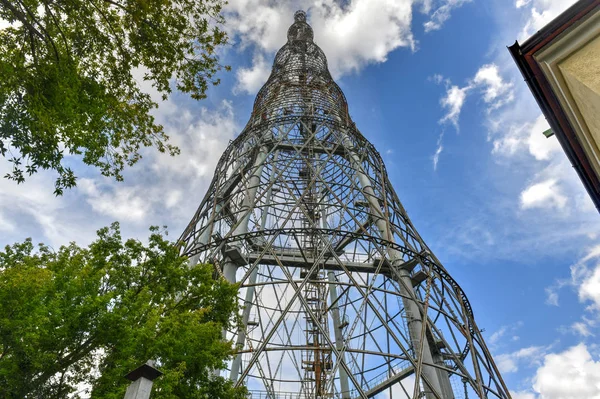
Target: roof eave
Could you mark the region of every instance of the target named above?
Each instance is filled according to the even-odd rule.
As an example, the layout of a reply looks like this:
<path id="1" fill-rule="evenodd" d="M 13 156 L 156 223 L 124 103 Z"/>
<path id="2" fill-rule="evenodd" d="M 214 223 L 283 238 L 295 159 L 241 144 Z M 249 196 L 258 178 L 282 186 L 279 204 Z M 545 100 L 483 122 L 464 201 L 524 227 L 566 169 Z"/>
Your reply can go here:
<path id="1" fill-rule="evenodd" d="M 534 54 L 588 13 L 594 8 L 600 5 L 600 0 L 583 0 L 576 3 L 535 34 L 521 45 L 517 42 L 508 48 L 513 58 L 540 108 L 573 166 L 577 172 L 598 211 L 600 212 L 600 177 L 595 173 L 567 116 L 535 59 Z"/>

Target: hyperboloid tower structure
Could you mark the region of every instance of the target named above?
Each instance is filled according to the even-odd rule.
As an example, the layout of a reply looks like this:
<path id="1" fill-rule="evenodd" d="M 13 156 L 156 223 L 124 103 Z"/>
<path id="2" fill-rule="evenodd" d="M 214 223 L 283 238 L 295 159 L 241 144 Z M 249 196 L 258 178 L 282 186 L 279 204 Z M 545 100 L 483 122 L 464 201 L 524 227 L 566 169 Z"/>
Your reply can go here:
<path id="1" fill-rule="evenodd" d="M 345 96 L 331 77 L 323 51 L 313 41 L 313 32 L 303 11 L 297 11 L 288 33 L 288 41 L 277 53 L 269 79 L 257 95 L 250 120 L 241 134 L 229 145 L 218 164 L 209 191 L 179 241 L 190 262 L 209 262 L 229 281 L 240 283 L 239 300 L 243 306 L 241 327 L 224 333 L 237 344 L 237 354 L 225 372 L 237 384 L 246 384 L 253 398 L 292 399 L 315 398 L 511 398 L 480 333 L 465 294 L 419 236 L 391 185 L 381 157 L 351 121 Z"/>

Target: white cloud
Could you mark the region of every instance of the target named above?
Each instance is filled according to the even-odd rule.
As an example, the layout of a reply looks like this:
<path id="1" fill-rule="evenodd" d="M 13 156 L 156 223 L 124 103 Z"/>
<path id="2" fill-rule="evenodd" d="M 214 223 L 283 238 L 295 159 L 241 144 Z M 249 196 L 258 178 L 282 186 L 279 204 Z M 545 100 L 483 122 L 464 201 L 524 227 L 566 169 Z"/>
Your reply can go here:
<path id="1" fill-rule="evenodd" d="M 538 161 L 547 161 L 552 159 L 553 155 L 560 152 L 561 148 L 555 136 L 547 138 L 542 133 L 547 130 L 549 126 L 544 116 L 540 114 L 533 122 L 525 123 L 511 123 L 507 125 L 500 122 L 504 130 L 500 131 L 497 137 L 493 138 L 493 148 L 492 153 L 504 156 L 512 156 L 522 151 L 526 151 Z"/>
<path id="2" fill-rule="evenodd" d="M 439 74 L 434 74 L 434 75 L 428 78 L 428 80 L 435 82 L 436 84 L 440 84 L 445 81 L 443 75 Z"/>
<path id="3" fill-rule="evenodd" d="M 92 209 L 78 209 L 79 214 L 94 214 L 96 222 L 103 226 L 115 220 L 120 220 L 124 236 L 128 235 L 147 237 L 146 228 L 151 225 L 166 225 L 177 234 L 181 232 L 204 196 L 210 182 L 216 165 L 228 144 L 241 129 L 235 124 L 233 107 L 229 101 L 218 102 L 213 108 L 199 107 L 197 102 L 190 102 L 181 96 L 175 96 L 168 101 L 161 102 L 155 116 L 157 122 L 164 126 L 165 133 L 170 137 L 170 143 L 179 147 L 182 153 L 174 157 L 164 153 L 159 153 L 153 149 L 144 149 L 142 161 L 125 171 L 124 182 L 117 182 L 98 176 L 92 176 L 80 180 L 78 186 L 73 192 Z"/>
<path id="4" fill-rule="evenodd" d="M 146 228 L 150 224 L 167 225 L 177 233 L 182 230 L 202 200 L 211 181 L 215 167 L 229 143 L 241 129 L 235 122 L 233 108 L 230 102 L 224 100 L 211 110 L 205 107 L 197 108 L 193 111 L 184 105 L 175 106 L 176 113 L 169 111 L 157 116 L 158 122 L 162 124 L 170 138 L 170 142 L 180 148 L 181 152 L 176 158 L 150 150 L 144 157 L 144 162 L 128 170 L 123 183 L 95 183 L 99 192 L 95 193 L 93 189 L 83 192 L 95 212 L 121 220 L 127 220 L 135 225 Z"/>
<path id="5" fill-rule="evenodd" d="M 549 354 L 544 357 L 543 364 L 537 371 L 533 381 L 533 388 L 535 392 L 539 393 L 541 399 L 577 399 L 581 398 L 592 399 L 600 399 L 600 362 L 593 359 L 585 344 L 581 344 L 572 347 L 563 352 L 555 354 Z"/>
<path id="6" fill-rule="evenodd" d="M 144 199 L 141 192 L 134 187 L 128 186 L 124 186 L 119 183 L 115 183 L 111 181 L 107 184 L 102 186 L 93 180 L 84 178 L 78 180 L 78 186 L 81 192 L 85 194 L 87 201 L 95 212 L 114 218 L 118 220 L 139 222 L 143 220 L 147 214 L 150 206 L 148 199 Z"/>
<path id="7" fill-rule="evenodd" d="M 440 119 L 440 123 L 451 122 L 458 132 L 459 128 L 458 122 L 461 110 L 464 104 L 466 98 L 467 92 L 472 87 L 468 86 L 461 88 L 455 85 L 452 85 L 447 88 L 445 96 L 440 101 L 442 107 L 446 109 L 446 113 L 442 119 Z"/>
<path id="8" fill-rule="evenodd" d="M 168 193 L 166 199 L 165 206 L 168 208 L 172 208 L 178 204 L 182 197 L 182 191 L 180 190 L 174 189 Z"/>
<path id="9" fill-rule="evenodd" d="M 546 288 L 545 289 L 546 295 L 547 295 L 545 303 L 549 305 L 555 306 L 559 306 L 559 296 L 557 291 L 555 287 L 548 287 Z"/>
<path id="10" fill-rule="evenodd" d="M 512 126 L 511 125 L 511 129 L 506 129 L 510 132 L 511 131 L 517 134 L 504 134 L 501 138 L 494 140 L 493 144 L 492 153 L 506 155 L 512 155 L 516 153 L 522 146 L 522 140 L 520 140 L 518 136 L 521 129 L 520 127 Z"/>
<path id="11" fill-rule="evenodd" d="M 153 171 L 163 178 L 171 180 L 174 174 L 189 181 L 199 179 L 207 180 L 211 178 L 216 164 L 229 142 L 240 129 L 236 124 L 234 118 L 234 111 L 231 103 L 223 100 L 216 108 L 210 110 L 203 107 L 193 113 L 189 110 L 183 109 L 177 113 L 164 118 L 165 130 L 170 137 L 172 143 L 181 149 L 181 154 L 176 157 L 172 157 L 167 154 L 156 154 L 152 167 Z"/>
<path id="12" fill-rule="evenodd" d="M 495 356 L 495 361 L 501 373 L 510 373 L 517 372 L 521 363 L 525 363 L 529 365 L 538 363 L 549 349 L 547 347 L 539 346 L 532 346 L 530 347 L 526 347 L 514 352 Z"/>
<path id="13" fill-rule="evenodd" d="M 594 359 L 585 344 L 581 343 L 558 353 L 549 353 L 545 355 L 532 380 L 530 390 L 515 392 L 511 391 L 511 396 L 516 399 L 600 399 L 600 361 Z"/>
<path id="14" fill-rule="evenodd" d="M 253 57 L 253 64 L 248 68 L 240 68 L 236 71 L 237 83 L 234 89 L 234 93 L 244 92 L 250 94 L 256 94 L 262 85 L 264 85 L 270 75 L 271 67 L 265 60 L 265 58 L 262 54 L 258 54 Z"/>
<path id="15" fill-rule="evenodd" d="M 488 138 L 492 143 L 492 154 L 496 156 L 495 162 L 502 167 L 517 166 L 520 173 L 512 173 L 516 177 L 507 182 L 520 194 L 515 199 L 518 203 L 518 209 L 535 209 L 544 213 L 544 218 L 538 218 L 538 222 L 546 225 L 545 231 L 549 232 L 557 227 L 554 222 L 566 223 L 574 213 L 581 220 L 579 234 L 586 237 L 598 232 L 598 224 L 591 215 L 596 213 L 590 199 L 581 182 L 564 153 L 556 137 L 546 138 L 542 133 L 550 127 L 542 114 L 539 113 L 539 109 L 530 109 L 531 104 L 535 105 L 530 93 L 524 93 L 527 87 L 520 87 L 521 91 L 511 106 L 503 108 L 501 112 L 493 112 L 488 118 Z M 523 182 L 521 176 L 527 176 L 529 182 Z M 533 110 L 535 118 L 530 117 Z"/>
<path id="16" fill-rule="evenodd" d="M 579 297 L 581 301 L 589 300 L 593 302 L 593 306 L 596 310 L 600 310 L 600 265 L 599 263 L 589 275 L 587 279 L 582 282 L 579 292 Z"/>
<path id="17" fill-rule="evenodd" d="M 514 97 L 513 88 L 513 84 L 504 80 L 500 75 L 498 66 L 494 64 L 486 64 L 479 68 L 473 78 L 469 79 L 468 83 L 463 87 L 452 85 L 449 79 L 444 79 L 442 75 L 436 74 L 430 79 L 439 84 L 443 82 L 446 87 L 446 94 L 441 98 L 440 103 L 447 113 L 440 119 L 440 123 L 451 122 L 458 131 L 459 127 L 459 117 L 463 106 L 468 95 L 474 91 L 480 91 L 482 99 L 487 105 L 487 111 L 488 113 L 505 105 L 513 101 Z"/>
<path id="18" fill-rule="evenodd" d="M 4 228 L 0 229 L 0 240 L 3 245 L 21 241 L 30 236 L 34 242 L 43 242 L 55 248 L 77 238 L 78 241 L 86 242 L 94 236 L 95 228 L 100 226 L 84 217 L 79 211 L 81 203 L 75 193 L 68 189 L 62 197 L 53 196 L 55 173 L 43 170 L 28 178 L 24 184 L 19 184 L 4 178 L 0 178 L 0 209 L 2 209 L 2 224 Z M 4 176 L 9 170 L 10 165 L 6 162 L 0 162 L 0 176 Z"/>
<path id="19" fill-rule="evenodd" d="M 439 157 L 443 149 L 443 147 L 441 143 L 440 143 L 433 156 L 433 166 L 434 170 L 437 170 L 437 166 L 439 159 Z"/>
<path id="20" fill-rule="evenodd" d="M 577 286 L 579 300 L 582 302 L 590 301 L 592 303 L 588 309 L 591 310 L 600 311 L 600 245 L 599 245 L 590 249 L 587 255 L 574 265 L 571 268 L 571 275 L 572 285 Z"/>
<path id="21" fill-rule="evenodd" d="M 517 8 L 522 8 L 529 4 L 531 6 L 528 10 L 529 15 L 524 27 L 519 35 L 519 40 L 521 41 L 526 39 L 546 25 L 557 16 L 564 11 L 570 6 L 576 2 L 576 0 L 517 0 L 516 5 Z"/>
<path id="22" fill-rule="evenodd" d="M 490 106 L 490 110 L 498 108 L 514 99 L 513 88 L 513 83 L 504 81 L 499 72 L 498 66 L 494 64 L 486 64 L 479 69 L 473 79 L 473 83 L 477 86 L 483 88 L 483 100 Z"/>
<path id="23" fill-rule="evenodd" d="M 498 13 L 496 39 L 490 46 L 491 64 L 497 65 L 497 76 L 491 68 L 485 80 L 488 85 L 482 90 L 469 89 L 463 104 L 470 104 L 472 97 L 482 96 L 478 105 L 488 112 L 482 124 L 486 127 L 494 162 L 499 180 L 496 186 L 502 194 L 491 200 L 490 209 L 499 210 L 494 215 L 511 221 L 509 230 L 524 232 L 514 235 L 494 229 L 496 242 L 508 242 L 513 260 L 534 253 L 555 254 L 564 259 L 595 238 L 599 228 L 597 211 L 587 205 L 590 201 L 580 181 L 560 147 L 556 137 L 546 139 L 542 133 L 548 126 L 527 86 L 505 47 L 514 40 L 523 28 L 523 21 L 531 15 L 531 7 L 536 6 L 539 12 L 550 8 L 551 1 L 544 2 L 533 0 L 531 3 L 523 1 L 516 5 L 521 9 L 508 11 L 510 20 Z M 526 368 L 525 364 L 547 364 L 549 348 L 538 347 L 538 352 L 528 357 L 522 352 L 505 353 L 494 358 L 502 370 L 515 373 L 515 377 L 531 383 L 531 376 Z M 581 393 L 574 387 L 572 395 L 566 387 L 561 395 L 553 394 L 549 387 L 539 386 L 539 390 L 527 389 L 522 385 L 516 385 L 520 391 L 513 394 L 514 399 L 542 399 L 599 398 L 593 394 Z M 595 307 L 596 299 L 593 294 L 600 291 L 596 286 L 594 273 L 596 262 L 591 260 L 586 265 L 585 280 L 590 288 L 585 291 L 579 288 L 584 280 L 575 288 L 580 300 Z M 597 339 L 587 333 L 598 335 L 594 327 L 583 320 L 565 320 L 569 333 L 576 334 L 583 340 Z M 493 95 L 507 83 L 514 86 L 505 92 L 513 100 L 494 109 L 493 105 L 499 100 Z M 547 303 L 558 306 L 560 284 L 547 289 Z M 485 228 L 490 228 L 491 216 L 475 214 L 472 219 Z M 511 335 L 504 329 L 493 337 L 497 344 Z M 460 89 L 474 85 L 476 75 L 456 86 Z M 499 0 L 494 5 L 503 11 L 508 4 Z M 432 78 L 435 82 L 448 84 L 441 76 Z M 493 85 L 497 77 L 502 78 L 503 85 Z M 562 376 L 568 376 L 571 371 L 565 366 Z M 562 384 L 568 388 L 571 383 L 564 377 Z M 583 367 L 591 366 L 589 362 L 578 362 Z M 480 70 L 490 64 L 490 60 L 486 60 Z M 579 370 L 573 370 L 574 375 L 586 373 Z M 569 6 L 562 1 L 561 11 Z M 578 367 L 574 361 L 569 367 Z M 448 109 L 444 108 L 443 115 L 447 115 Z M 525 208 L 537 210 L 524 212 Z M 573 339 L 573 335 L 562 339 Z M 494 250 L 496 246 L 487 248 Z"/>
<path id="24" fill-rule="evenodd" d="M 516 0 L 515 5 L 516 8 L 521 8 L 529 4 L 531 0 Z"/>
<path id="25" fill-rule="evenodd" d="M 442 142 L 444 134 L 444 132 L 442 132 L 439 137 L 437 143 L 437 148 L 432 158 L 434 171 L 437 170 L 437 166 L 439 161 L 439 157 L 441 153 L 443 150 L 443 146 Z"/>
<path id="26" fill-rule="evenodd" d="M 459 123 L 465 107 L 471 101 L 485 111 L 481 124 L 489 142 L 492 155 L 489 173 L 495 176 L 494 181 L 489 184 L 501 194 L 490 199 L 485 210 L 471 209 L 468 221 L 462 221 L 460 226 L 448 236 L 448 241 L 455 243 L 460 238 L 460 247 L 455 244 L 452 250 L 464 257 L 479 256 L 509 259 L 522 259 L 535 248 L 542 253 L 563 256 L 582 244 L 594 239 L 600 230 L 600 220 L 590 198 L 555 137 L 545 138 L 542 132 L 548 129 L 548 125 L 504 45 L 511 42 L 521 28 L 517 12 L 513 10 L 508 21 L 499 16 L 497 23 L 502 27 L 498 33 L 499 41 L 491 46 L 498 55 L 491 62 L 487 61 L 463 84 L 457 84 L 457 90 L 466 90 L 466 98 L 459 101 L 446 101 L 447 104 L 456 104 L 455 109 L 443 108 L 442 118 L 451 123 L 452 110 Z M 482 230 L 489 231 L 491 235 L 489 242 L 510 242 L 510 250 L 500 253 L 497 245 L 484 248 L 481 241 L 473 240 L 473 235 Z M 549 201 L 539 202 L 536 191 L 544 186 L 530 187 L 548 181 L 557 182 L 545 193 L 550 195 Z M 432 75 L 430 81 L 445 84 L 444 98 L 450 98 L 447 94 L 453 83 L 441 75 Z M 511 229 L 489 229 L 499 220 L 510 221 Z M 503 9 L 507 6 L 498 0 L 495 6 Z M 468 226 L 471 232 L 466 236 L 461 232 Z M 479 88 L 474 81 L 479 72 Z M 502 84 L 496 84 L 498 75 L 502 80 Z M 448 147 L 447 136 L 443 147 Z M 523 192 L 525 203 L 520 201 Z M 497 65 L 497 72 L 490 65 Z M 505 105 L 493 108 L 497 103 Z M 437 145 L 432 150 L 432 155 L 437 149 Z M 505 94 L 496 97 L 500 91 Z M 526 8 L 519 13 L 527 12 Z"/>
<path id="27" fill-rule="evenodd" d="M 367 64 L 385 62 L 389 53 L 398 48 L 404 47 L 414 50 L 416 45 L 411 29 L 413 0 L 353 0 L 343 5 L 334 0 L 282 2 L 274 2 L 267 0 L 231 0 L 225 9 L 230 37 L 239 38 L 242 49 L 253 45 L 255 54 L 252 65 L 237 72 L 239 90 L 254 92 L 270 68 L 266 66 L 266 59 L 271 60 L 274 52 L 280 48 L 287 40 L 287 29 L 293 22 L 293 13 L 298 9 L 308 10 L 308 21 L 315 32 L 315 41 L 324 51 L 328 59 L 328 64 L 334 78 L 359 70 Z"/>
<path id="28" fill-rule="evenodd" d="M 521 192 L 520 199 L 520 204 L 522 209 L 535 208 L 551 208 L 564 209 L 567 203 L 567 197 L 562 192 L 560 187 L 555 179 L 549 179 L 538 183 L 532 184 Z"/>
<path id="29" fill-rule="evenodd" d="M 519 392 L 510 391 L 512 399 L 536 399 L 536 395 L 533 393 L 521 391 Z"/>
<path id="30" fill-rule="evenodd" d="M 428 14 L 430 13 L 433 6 L 433 0 L 422 0 L 421 3 L 421 7 L 420 11 L 424 14 Z"/>
<path id="31" fill-rule="evenodd" d="M 266 0 L 230 0 L 224 10 L 226 14 L 227 23 L 226 28 L 230 30 L 230 36 L 236 36 L 240 38 L 240 44 L 244 47 L 251 45 L 256 45 L 259 49 L 269 52 L 275 51 L 285 43 L 287 30 L 293 21 L 293 13 L 296 9 L 293 5 L 288 3 L 280 4 Z"/>
<path id="32" fill-rule="evenodd" d="M 10 222 L 1 212 L 0 214 L 0 231 L 6 231 L 11 232 L 9 231 L 14 231 L 15 227 L 14 223 Z"/>
<path id="33" fill-rule="evenodd" d="M 600 257 L 600 245 L 590 248 L 587 252 L 587 254 L 577 263 L 585 263 L 591 261 L 589 260 L 594 260 Z"/>
<path id="34" fill-rule="evenodd" d="M 337 2 L 332 0 L 315 2 L 310 11 L 310 22 L 315 32 L 315 41 L 323 50 L 327 56 L 330 69 L 334 77 L 358 70 L 370 63 L 386 62 L 388 53 L 398 48 L 403 47 L 414 50 L 416 45 L 411 29 L 413 0 L 351 0 L 347 6 L 343 7 Z"/>
<path id="35" fill-rule="evenodd" d="M 402 380 L 399 384 L 394 384 L 391 389 L 391 397 L 389 390 L 385 390 L 382 396 L 386 398 L 390 399 L 390 397 L 394 399 L 407 399 L 411 398 L 413 394 L 414 388 L 415 379 L 413 375 L 412 375 Z"/>
<path id="36" fill-rule="evenodd" d="M 103 177 L 96 171 L 73 161 L 75 171 L 79 176 L 78 187 L 66 191 L 63 197 L 55 197 L 53 184 L 55 176 L 51 172 L 42 171 L 28 179 L 25 184 L 19 185 L 5 179 L 0 179 L 0 207 L 2 214 L 0 229 L 0 237 L 4 243 L 20 241 L 29 236 L 36 242 L 44 242 L 55 247 L 74 241 L 79 245 L 86 245 L 95 239 L 95 230 L 119 219 L 124 237 L 147 237 L 147 228 L 151 225 L 166 225 L 177 234 L 181 232 L 201 201 L 211 180 L 215 166 L 228 143 L 240 129 L 234 121 L 233 108 L 229 102 L 222 102 L 212 109 L 200 108 L 195 103 L 176 95 L 168 101 L 160 102 L 159 109 L 154 113 L 157 122 L 163 126 L 171 142 L 181 148 L 181 155 L 174 157 L 159 153 L 153 149 L 143 149 L 142 158 L 137 164 L 124 170 L 124 182 L 117 182 Z M 4 175 L 9 165 L 0 162 L 0 175 Z M 12 230 L 1 229 L 12 225 L 19 227 Z"/>
<path id="37" fill-rule="evenodd" d="M 493 345 L 497 343 L 500 338 L 505 334 L 508 329 L 508 326 L 502 326 L 499 330 L 493 333 L 488 340 L 489 344 Z"/>
<path id="38" fill-rule="evenodd" d="M 510 209 L 535 209 L 538 217 L 536 223 L 545 228 L 540 228 L 543 238 L 538 237 L 538 241 L 550 241 L 558 222 L 563 223 L 573 220 L 574 215 L 581 222 L 576 229 L 582 238 L 598 231 L 598 224 L 593 222 L 594 208 L 577 175 L 566 158 L 556 137 L 547 138 L 541 133 L 549 128 L 526 84 L 504 46 L 516 39 L 521 31 L 532 33 L 568 7 L 574 0 L 521 0 L 513 3 L 516 8 L 497 14 L 498 31 L 492 44 L 492 61 L 484 63 L 467 83 L 456 88 L 466 90 L 466 98 L 453 104 L 466 104 L 475 93 L 481 94 L 481 104 L 487 112 L 483 125 L 487 128 L 487 138 L 492 144 L 492 154 L 496 156 L 494 160 L 499 168 L 509 168 L 511 177 L 502 182 L 501 191 L 515 193 L 511 200 Z M 457 106 L 453 109 L 445 107 L 443 120 L 457 124 L 463 108 Z M 506 5 L 499 0 L 492 6 L 505 11 Z M 451 84 L 437 77 L 435 81 L 444 81 L 448 89 Z M 551 296 L 550 303 L 558 301 L 558 297 Z M 523 212 L 518 215 L 523 220 Z M 537 17 L 543 14 L 543 20 Z"/>
<path id="39" fill-rule="evenodd" d="M 590 330 L 589 325 L 583 322 L 575 322 L 577 323 L 573 323 L 571 327 L 574 332 L 579 335 L 583 337 L 587 337 L 594 336 L 594 335 Z"/>
<path id="40" fill-rule="evenodd" d="M 508 44 L 518 37 L 520 41 L 532 34 L 575 2 L 574 0 L 537 0 L 525 1 L 521 0 L 514 3 L 516 8 L 503 15 L 498 14 L 497 25 L 502 27 L 497 34 L 497 41 L 492 46 L 498 49 L 493 64 L 499 66 L 499 75 L 506 82 L 514 82 L 514 87 L 508 92 L 512 92 L 512 102 L 496 109 L 488 109 L 488 115 L 484 123 L 487 128 L 488 138 L 492 144 L 492 152 L 499 167 L 509 167 L 513 170 L 511 179 L 506 179 L 503 189 L 507 191 L 517 193 L 513 198 L 515 209 L 536 209 L 537 222 L 544 237 L 548 237 L 555 228 L 564 228 L 564 224 L 577 218 L 580 222 L 577 228 L 580 239 L 598 233 L 598 224 L 594 222 L 596 212 L 581 182 L 564 153 L 556 137 L 546 138 L 542 133 L 549 128 L 548 124 L 509 54 L 501 44 Z M 558 304 L 558 295 L 550 295 L 547 303 Z M 504 8 L 504 4 L 499 1 L 494 6 Z M 540 241 L 547 240 L 539 236 Z M 563 246 L 567 251 L 569 246 Z M 493 97 L 493 90 L 489 98 Z"/>
<path id="41" fill-rule="evenodd" d="M 592 317 L 582 316 L 580 320 L 571 324 L 569 327 L 562 326 L 559 330 L 565 333 L 571 333 L 584 338 L 595 336 L 592 331 L 600 322 L 600 245 L 589 248 L 587 254 L 570 267 L 570 279 L 559 279 L 551 286 L 546 288 L 547 298 L 546 303 L 552 305 L 558 306 L 558 291 L 563 287 L 568 286 L 574 289 L 577 293 L 580 302 L 588 305 L 586 309 Z"/>
<path id="42" fill-rule="evenodd" d="M 449 19 L 451 11 L 472 0 L 379 0 L 351 0 L 344 3 L 334 0 L 299 0 L 292 2 L 274 2 L 270 0 L 231 0 L 226 7 L 225 12 L 230 36 L 239 42 L 241 49 L 252 47 L 254 55 L 251 66 L 240 68 L 236 74 L 238 81 L 236 92 L 255 93 L 268 76 L 270 65 L 266 60 L 271 60 L 273 55 L 287 40 L 286 31 L 293 22 L 293 13 L 298 9 L 305 9 L 308 14 L 308 21 L 313 28 L 316 42 L 326 54 L 330 71 L 335 79 L 349 73 L 359 71 L 368 64 L 385 62 L 390 52 L 400 48 L 408 48 L 415 52 L 417 44 L 411 29 L 413 10 L 417 5 L 421 5 L 420 11 L 429 15 L 430 19 L 425 25 L 425 31 L 438 30 Z"/>
<path id="43" fill-rule="evenodd" d="M 553 153 L 558 153 L 561 149 L 560 145 L 554 135 L 548 138 L 544 136 L 543 132 L 547 130 L 550 127 L 544 117 L 541 114 L 535 121 L 530 131 L 529 137 L 527 139 L 527 144 L 530 154 L 537 160 L 550 160 Z"/>
<path id="44" fill-rule="evenodd" d="M 519 339 L 518 335 L 513 335 L 517 330 L 524 326 L 522 321 L 519 321 L 510 325 L 502 326 L 490 336 L 487 340 L 488 343 L 493 346 L 497 345 L 499 343 L 501 338 L 508 334 L 512 335 L 511 340 L 514 341 L 518 341 Z"/>
<path id="45" fill-rule="evenodd" d="M 430 15 L 430 20 L 424 23 L 424 28 L 426 32 L 434 31 L 441 29 L 444 23 L 450 18 L 452 10 L 460 7 L 466 3 L 470 2 L 472 0 L 444 0 L 440 6 Z"/>

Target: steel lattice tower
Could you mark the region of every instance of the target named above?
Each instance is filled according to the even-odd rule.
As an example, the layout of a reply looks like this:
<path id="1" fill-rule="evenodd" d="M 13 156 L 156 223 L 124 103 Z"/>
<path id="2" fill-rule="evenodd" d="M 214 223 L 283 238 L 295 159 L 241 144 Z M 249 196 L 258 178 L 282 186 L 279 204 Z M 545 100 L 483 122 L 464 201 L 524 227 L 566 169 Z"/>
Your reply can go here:
<path id="1" fill-rule="evenodd" d="M 191 262 L 210 262 L 227 280 L 240 283 L 239 299 L 243 307 L 241 328 L 225 334 L 237 344 L 238 351 L 227 372 L 233 382 L 246 385 L 254 398 L 292 399 L 313 398 L 511 398 L 474 320 L 471 307 L 462 290 L 419 236 L 391 185 L 381 157 L 351 121 L 345 96 L 331 77 L 323 51 L 313 43 L 313 32 L 303 11 L 297 11 L 288 33 L 288 41 L 277 53 L 269 79 L 257 95 L 250 120 L 241 134 L 232 141 L 219 161 L 211 186 L 179 242 Z"/>

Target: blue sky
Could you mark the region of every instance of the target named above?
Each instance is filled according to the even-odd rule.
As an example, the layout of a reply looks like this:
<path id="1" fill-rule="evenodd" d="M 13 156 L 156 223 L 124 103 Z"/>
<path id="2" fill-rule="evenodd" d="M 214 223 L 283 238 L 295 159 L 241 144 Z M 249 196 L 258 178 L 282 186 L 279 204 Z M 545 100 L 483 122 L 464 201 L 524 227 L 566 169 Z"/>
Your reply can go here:
<path id="1" fill-rule="evenodd" d="M 226 10 L 232 44 L 222 50 L 222 60 L 234 69 L 222 75 L 223 85 L 210 90 L 208 100 L 197 103 L 177 94 L 161 104 L 155 115 L 183 152 L 175 159 L 148 151 L 141 161 L 125 173 L 125 183 L 116 183 L 81 165 L 77 159 L 69 160 L 80 177 L 78 187 L 59 198 L 52 196 L 54 176 L 44 172 L 19 187 L 4 179 L 0 181 L 0 243 L 9 243 L 29 237 L 56 247 L 72 240 L 84 245 L 92 240 L 97 229 L 118 219 L 126 236 L 145 237 L 149 225 L 167 225 L 173 239 L 178 237 L 202 199 L 220 154 L 246 123 L 256 93 L 268 76 L 273 53 L 284 43 L 295 9 L 307 9 L 317 44 L 326 52 L 332 73 L 346 94 L 353 120 L 384 157 L 391 181 L 419 232 L 469 296 L 478 323 L 516 399 L 600 398 L 600 348 L 596 337 L 600 332 L 600 218 L 555 138 L 545 139 L 542 133 L 548 127 L 506 49 L 515 39 L 524 40 L 574 2 L 565 0 L 394 0 L 303 1 L 231 0 Z M 0 174 L 5 175 L 8 164 L 1 163 Z"/>

